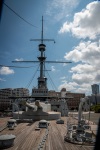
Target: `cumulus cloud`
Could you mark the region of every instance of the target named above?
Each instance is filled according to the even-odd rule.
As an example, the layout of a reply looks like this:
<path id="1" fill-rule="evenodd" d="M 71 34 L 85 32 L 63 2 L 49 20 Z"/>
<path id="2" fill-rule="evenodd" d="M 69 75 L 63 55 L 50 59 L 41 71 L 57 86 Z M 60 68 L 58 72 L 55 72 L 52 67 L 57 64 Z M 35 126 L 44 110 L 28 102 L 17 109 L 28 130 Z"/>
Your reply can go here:
<path id="1" fill-rule="evenodd" d="M 69 72 L 71 73 L 72 81 L 72 83 L 77 83 L 76 84 L 72 84 L 72 88 L 70 85 L 71 83 L 66 81 L 65 81 L 61 84 L 59 88 L 64 87 L 64 86 L 69 88 L 67 89 L 73 88 L 70 90 L 74 90 L 76 92 L 82 92 L 86 93 L 91 92 L 91 85 L 97 83 L 95 84 L 100 84 L 100 66 L 99 68 L 100 61 L 100 57 L 99 59 L 100 53 L 100 45 L 99 47 L 98 42 L 93 42 L 89 41 L 85 42 L 81 41 L 77 46 L 73 48 L 73 50 L 65 54 L 64 58 L 71 61 L 76 62 L 74 66 L 72 67 L 71 68 Z"/>
<path id="2" fill-rule="evenodd" d="M 70 72 L 74 72 L 74 73 L 76 72 L 81 73 L 85 73 L 83 72 L 88 73 L 96 72 L 97 71 L 96 67 L 91 66 L 93 65 L 85 64 L 79 64 L 74 67 L 72 67 Z"/>
<path id="3" fill-rule="evenodd" d="M 70 32 L 77 38 L 85 39 L 85 41 L 80 41 L 80 43 L 75 47 L 73 47 L 71 51 L 66 53 L 64 57 L 67 61 L 69 60 L 76 63 L 74 65 L 69 71 L 70 72 L 72 80 L 71 82 L 66 82 L 68 81 L 64 80 L 59 87 L 59 89 L 64 88 L 64 87 L 69 90 L 76 92 L 80 92 L 88 94 L 92 92 L 91 87 L 92 84 L 100 84 L 100 66 L 100 44 L 99 40 L 97 40 L 100 33 L 100 3 L 99 1 L 95 1 L 90 3 L 86 6 L 86 8 L 81 11 L 77 13 L 75 13 L 74 17 L 73 22 L 65 22 L 61 28 L 59 32 L 60 33 Z M 89 42 L 88 40 L 89 37 Z"/>
<path id="4" fill-rule="evenodd" d="M 18 58 L 20 59 L 16 58 L 15 61 L 23 61 L 23 58 Z"/>
<path id="5" fill-rule="evenodd" d="M 2 67 L 0 70 L 0 74 L 3 75 L 5 75 L 14 74 L 14 70 L 9 68 L 10 67 Z"/>
<path id="6" fill-rule="evenodd" d="M 77 88 L 76 87 L 76 92 L 83 93 L 85 93 L 87 96 L 90 92 L 91 94 L 91 85 L 86 83 L 84 83 L 81 85 Z"/>
<path id="7" fill-rule="evenodd" d="M 93 42 L 89 41 L 87 42 L 80 42 L 78 46 L 76 46 L 73 50 L 68 53 L 65 54 L 64 58 L 68 60 L 71 60 L 75 62 L 79 62 L 80 61 L 84 63 L 88 63 L 92 65 L 92 66 L 95 65 L 99 65 L 100 60 L 99 62 L 100 51 L 100 47 L 98 46 L 98 42 Z"/>
<path id="8" fill-rule="evenodd" d="M 85 93 L 87 96 L 90 92 L 91 94 L 91 85 L 87 83 L 84 83 L 79 85 L 78 83 L 74 82 L 75 81 L 69 82 L 66 81 L 63 83 L 58 87 L 59 91 L 63 88 L 66 88 L 66 91 L 69 91 L 79 93 Z"/>
<path id="9" fill-rule="evenodd" d="M 80 12 L 76 13 L 75 13 L 74 17 L 73 22 L 65 22 L 59 31 L 59 33 L 70 32 L 75 36 L 78 38 L 84 38 L 84 39 L 88 37 L 88 38 L 93 39 L 95 39 L 98 34 L 99 36 L 100 32 L 100 14 L 99 16 L 100 12 L 100 3 L 99 1 L 95 1 L 90 3 L 86 6 L 87 7 Z"/>
<path id="10" fill-rule="evenodd" d="M 71 91 L 76 89 L 75 85 L 76 86 L 78 85 L 74 82 L 69 82 L 69 83 L 66 81 L 57 88 L 60 90 L 63 88 L 66 88 L 67 91 Z"/>
<path id="11" fill-rule="evenodd" d="M 86 82 L 89 83 L 98 82 L 98 83 L 100 82 L 99 78 L 100 74 L 100 70 L 99 66 L 100 60 L 99 58 L 100 54 L 100 47 L 99 47 L 97 42 L 93 42 L 87 41 L 89 42 L 83 42 L 79 43 L 79 45 L 74 48 L 71 52 L 67 53 L 66 52 L 65 58 L 71 60 L 76 61 L 74 62 L 78 62 L 80 63 L 80 64 L 77 65 L 71 68 L 70 72 L 72 72 L 73 73 L 72 78 L 75 81 L 79 84 L 86 83 Z M 83 62 L 82 63 L 81 65 L 81 63 L 79 62 Z"/>
<path id="12" fill-rule="evenodd" d="M 91 74 L 86 74 L 84 73 L 82 74 L 77 73 L 72 75 L 72 80 L 78 84 L 78 85 L 82 85 L 83 83 L 87 83 L 91 84 L 93 82 L 94 78 L 95 77 Z"/>
<path id="13" fill-rule="evenodd" d="M 56 21 L 62 20 L 61 19 L 69 14 L 69 11 L 70 13 L 73 9 L 74 8 L 78 5 L 79 1 L 80 0 L 72 0 L 70 3 L 70 0 L 51 0 L 48 2 L 47 11 L 46 9 L 46 14 L 50 16 L 53 16 Z"/>
<path id="14" fill-rule="evenodd" d="M 99 84 L 100 82 L 100 69 L 99 72 L 96 74 L 95 79 Z"/>

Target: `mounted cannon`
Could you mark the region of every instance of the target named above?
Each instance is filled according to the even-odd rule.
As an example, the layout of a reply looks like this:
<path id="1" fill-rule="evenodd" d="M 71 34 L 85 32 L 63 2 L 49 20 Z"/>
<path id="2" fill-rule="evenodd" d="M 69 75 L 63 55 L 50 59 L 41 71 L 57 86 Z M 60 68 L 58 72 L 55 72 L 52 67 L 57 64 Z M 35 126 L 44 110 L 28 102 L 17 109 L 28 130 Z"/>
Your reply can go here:
<path id="1" fill-rule="evenodd" d="M 25 102 L 27 103 L 25 104 L 28 108 L 30 110 L 35 110 L 35 105 L 33 105 L 29 103 Z"/>
<path id="2" fill-rule="evenodd" d="M 31 121 L 30 122 L 34 120 L 45 120 L 43 119 L 48 120 L 53 120 L 60 119 L 61 115 L 61 113 L 57 112 L 55 112 L 51 111 L 51 104 L 42 102 L 39 101 L 41 100 L 36 100 L 35 102 L 31 103 L 27 102 L 29 101 L 23 103 L 24 107 L 25 105 L 26 107 L 25 111 L 13 112 L 13 117 L 14 119 L 18 118 L 18 114 L 19 115 L 19 119 L 20 123 L 22 121 L 24 122 L 29 121 L 27 122 Z"/>
<path id="3" fill-rule="evenodd" d="M 83 97 L 85 98 L 81 98 L 80 101 L 78 115 L 78 122 L 77 126 L 76 124 L 68 124 L 67 127 L 67 133 L 65 137 L 64 138 L 65 141 L 75 144 L 79 144 L 84 145 L 82 144 L 92 146 L 95 144 L 95 137 L 94 137 L 92 132 L 91 129 L 91 125 L 88 124 L 88 126 L 85 122 L 85 120 L 82 120 L 82 110 L 84 103 L 88 101 L 90 99 L 87 97 Z"/>
<path id="4" fill-rule="evenodd" d="M 37 110 L 41 110 L 39 109 L 43 110 L 43 108 L 40 103 L 38 99 L 35 103 L 36 107 L 37 105 Z"/>
<path id="5" fill-rule="evenodd" d="M 34 104 L 33 104 L 26 102 L 25 105 L 28 109 L 27 111 L 32 111 L 30 110 L 34 111 L 39 110 L 43 110 L 43 107 L 41 105 L 39 100 L 36 100 Z"/>

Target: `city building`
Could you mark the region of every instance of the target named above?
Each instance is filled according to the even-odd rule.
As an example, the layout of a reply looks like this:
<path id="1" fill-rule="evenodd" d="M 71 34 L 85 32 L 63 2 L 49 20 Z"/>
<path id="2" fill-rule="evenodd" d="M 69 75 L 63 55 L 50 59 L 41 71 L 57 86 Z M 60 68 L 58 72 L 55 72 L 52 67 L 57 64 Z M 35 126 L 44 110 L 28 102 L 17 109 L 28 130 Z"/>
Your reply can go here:
<path id="1" fill-rule="evenodd" d="M 92 86 L 91 84 L 92 90 L 92 94 L 99 94 L 99 85 L 95 84 L 93 84 Z"/>
<path id="2" fill-rule="evenodd" d="M 79 104 L 80 103 L 80 99 L 85 97 L 85 93 L 71 93 L 71 92 L 66 92 L 66 95 L 67 97 L 70 97 L 70 99 L 68 99 L 67 103 L 68 103 L 68 108 L 69 108 L 69 110 L 74 110 L 74 109 L 78 110 Z M 72 97 L 72 98 L 71 98 Z"/>
<path id="3" fill-rule="evenodd" d="M 13 89 L 9 88 L 4 88 L 6 89 L 0 89 L 0 111 L 4 111 L 7 110 L 5 111 L 9 110 L 7 111 L 12 110 L 12 104 L 14 108 L 13 107 L 14 110 L 18 109 L 17 107 L 16 109 L 17 104 L 14 105 L 11 103 L 16 103 L 14 102 L 17 101 L 15 102 L 20 104 L 19 105 L 19 108 L 22 106 L 22 104 L 19 103 L 19 102 L 20 102 L 21 99 L 22 101 L 21 97 L 28 96 L 29 96 L 29 90 L 25 88 L 17 88 Z M 17 100 L 16 98 L 15 101 L 11 98 L 12 97 L 14 96 L 15 97 L 20 97 L 20 99 L 17 98 Z"/>
<path id="4" fill-rule="evenodd" d="M 80 99 L 85 97 L 85 94 L 83 93 L 72 93 L 68 91 L 67 92 L 65 88 L 64 88 L 59 92 L 57 92 L 53 90 L 48 91 L 48 96 L 46 96 L 46 101 L 48 101 L 51 105 L 51 109 L 52 111 L 61 112 L 62 116 L 66 115 L 68 114 L 68 110 L 76 110 L 74 109 L 78 110 L 79 105 L 80 101 Z M 11 109 L 11 105 L 12 103 L 14 104 L 13 107 L 13 111 L 23 110 L 27 109 L 25 108 L 26 106 L 24 105 L 26 100 L 30 100 L 28 99 L 29 95 L 29 90 L 25 88 L 17 88 L 13 89 L 7 88 L 9 89 L 1 89 L 0 92 L 0 110 L 3 111 L 9 109 Z M 11 99 L 11 97 L 14 97 L 14 99 Z M 35 95 L 35 92 L 34 93 Z M 37 92 L 36 93 L 37 95 Z"/>
<path id="5" fill-rule="evenodd" d="M 12 90 L 12 96 L 19 97 L 29 96 L 29 90 L 26 88 L 16 88 Z"/>
<path id="6" fill-rule="evenodd" d="M 25 110 L 25 105 L 24 106 L 26 100 L 28 99 L 26 97 L 29 97 L 29 90 L 27 88 L 15 88 L 15 89 L 13 89 L 13 91 L 12 91 L 12 97 L 14 97 L 14 99 L 13 99 L 13 111 Z M 24 98 L 25 97 L 25 98 Z"/>
<path id="7" fill-rule="evenodd" d="M 98 103 L 98 101 L 99 97 L 98 99 L 99 95 L 98 97 L 99 93 L 99 85 L 97 84 L 93 84 L 92 86 L 91 84 L 92 90 L 92 95 L 91 99 L 92 103 L 97 105 Z"/>
<path id="8" fill-rule="evenodd" d="M 62 117 L 63 116 L 67 116 L 69 110 L 78 110 L 79 105 L 80 101 L 80 99 L 85 97 L 85 94 L 83 93 L 72 93 L 68 91 L 67 92 L 65 88 L 62 88 L 60 92 L 50 91 L 49 90 L 49 94 L 52 98 L 48 100 L 51 105 L 51 109 L 52 111 L 61 112 Z M 85 107 L 86 112 L 89 108 L 90 107 Z"/>
<path id="9" fill-rule="evenodd" d="M 90 101 L 91 105 L 100 104 L 100 94 L 95 94 L 97 95 L 93 95 L 89 96 Z"/>
<path id="10" fill-rule="evenodd" d="M 10 109 L 11 105 L 12 99 L 8 98 L 12 96 L 12 89 L 10 88 L 6 88 L 4 89 L 0 89 L 0 111 L 2 111 Z"/>

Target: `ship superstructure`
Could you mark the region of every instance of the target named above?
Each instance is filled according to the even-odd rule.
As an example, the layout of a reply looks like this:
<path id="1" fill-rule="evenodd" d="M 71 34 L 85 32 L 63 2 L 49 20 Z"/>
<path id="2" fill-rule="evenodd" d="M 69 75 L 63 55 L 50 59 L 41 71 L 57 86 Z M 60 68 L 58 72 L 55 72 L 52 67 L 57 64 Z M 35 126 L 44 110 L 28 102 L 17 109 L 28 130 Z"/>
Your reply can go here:
<path id="1" fill-rule="evenodd" d="M 32 95 L 35 99 L 39 99 L 38 98 L 42 100 L 45 100 L 48 96 L 47 80 L 47 78 L 45 76 L 45 63 L 46 59 L 45 55 L 46 45 L 42 42 L 44 41 L 48 41 L 46 40 L 53 41 L 55 40 L 51 39 L 44 39 L 43 36 L 43 15 L 42 18 L 42 28 L 41 39 L 32 39 L 35 41 L 41 41 L 41 44 L 39 44 L 38 49 L 39 47 L 40 55 L 38 58 L 40 65 L 40 76 L 38 78 L 38 88 L 33 88 L 32 91 Z"/>

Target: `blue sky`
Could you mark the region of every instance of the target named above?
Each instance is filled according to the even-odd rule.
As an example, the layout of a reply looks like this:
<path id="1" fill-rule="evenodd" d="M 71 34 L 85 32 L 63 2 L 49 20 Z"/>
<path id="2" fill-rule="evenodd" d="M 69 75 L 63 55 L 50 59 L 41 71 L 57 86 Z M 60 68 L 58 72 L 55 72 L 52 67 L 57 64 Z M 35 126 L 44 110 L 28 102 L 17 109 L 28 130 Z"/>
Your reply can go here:
<path id="1" fill-rule="evenodd" d="M 84 0 L 48 0 L 5 0 L 5 4 L 6 4 L 17 13 L 27 21 L 33 25 L 33 27 L 24 21 L 4 5 L 3 6 L 2 16 L 1 20 L 0 29 L 0 65 L 16 66 L 20 66 L 31 67 L 29 68 L 23 68 L 3 67 L 5 66 L 0 67 L 0 88 L 17 88 L 21 87 L 25 88 L 28 87 L 31 94 L 32 87 L 37 87 L 37 79 L 39 76 L 38 64 L 28 63 L 12 63 L 13 60 L 37 60 L 37 56 L 39 56 L 38 46 L 39 42 L 29 41 L 32 39 L 41 38 L 41 20 L 43 14 L 44 20 L 44 38 L 55 39 L 56 43 L 50 42 L 45 42 L 46 46 L 46 50 L 45 54 L 48 60 L 72 61 L 72 64 L 46 64 L 46 69 L 51 71 L 46 72 L 46 76 L 48 79 L 48 89 L 60 91 L 64 87 L 67 91 L 84 93 L 91 94 L 91 85 L 95 83 L 100 85 L 100 48 L 99 44 L 100 32 L 100 1 Z"/>

